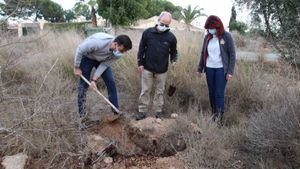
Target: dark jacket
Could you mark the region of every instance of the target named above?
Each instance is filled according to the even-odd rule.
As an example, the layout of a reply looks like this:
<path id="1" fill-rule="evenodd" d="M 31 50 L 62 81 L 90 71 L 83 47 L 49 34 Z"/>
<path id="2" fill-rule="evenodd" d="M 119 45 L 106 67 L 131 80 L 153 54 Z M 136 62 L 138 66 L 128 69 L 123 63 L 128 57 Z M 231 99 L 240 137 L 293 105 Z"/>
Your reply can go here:
<path id="1" fill-rule="evenodd" d="M 170 60 L 172 63 L 177 61 L 177 41 L 175 35 L 169 31 L 167 31 L 160 33 L 157 31 L 156 27 L 151 27 L 153 28 L 149 28 L 144 31 L 139 45 L 139 50 L 137 55 L 138 65 L 140 66 L 144 66 L 145 69 L 154 73 L 165 73 L 168 69 L 169 56 L 170 56 Z"/>
<path id="2" fill-rule="evenodd" d="M 236 58 L 236 54 L 235 49 L 234 42 L 230 33 L 225 31 L 224 32 L 219 39 L 220 49 L 223 64 L 224 72 L 225 74 L 229 74 L 233 75 L 234 71 L 235 64 Z M 207 34 L 204 39 L 201 55 L 200 61 L 198 67 L 198 72 L 205 72 L 206 64 L 206 60 L 208 55 L 207 50 L 208 43 L 209 41 L 212 37 L 210 34 Z"/>

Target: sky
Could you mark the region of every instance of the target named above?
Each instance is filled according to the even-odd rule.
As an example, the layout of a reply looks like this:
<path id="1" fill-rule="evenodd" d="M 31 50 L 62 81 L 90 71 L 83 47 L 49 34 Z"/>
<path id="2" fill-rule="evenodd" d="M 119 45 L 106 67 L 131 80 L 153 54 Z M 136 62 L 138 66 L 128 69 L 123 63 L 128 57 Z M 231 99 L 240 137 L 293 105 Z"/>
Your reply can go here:
<path id="1" fill-rule="evenodd" d="M 175 5 L 181 6 L 185 9 L 189 4 L 193 7 L 198 6 L 198 8 L 205 8 L 202 12 L 208 15 L 216 15 L 220 17 L 223 22 L 224 26 L 226 27 L 228 26 L 231 14 L 231 8 L 233 4 L 233 0 L 167 0 L 173 3 Z M 71 9 L 78 0 L 51 0 L 59 4 L 65 9 Z M 237 9 L 237 20 L 239 20 L 247 23 L 248 22 L 250 18 L 249 17 L 248 12 L 243 12 Z M 200 26 L 198 27 L 203 27 L 204 23 L 206 19 L 205 17 L 200 17 L 200 18 L 194 21 L 196 25 Z"/>

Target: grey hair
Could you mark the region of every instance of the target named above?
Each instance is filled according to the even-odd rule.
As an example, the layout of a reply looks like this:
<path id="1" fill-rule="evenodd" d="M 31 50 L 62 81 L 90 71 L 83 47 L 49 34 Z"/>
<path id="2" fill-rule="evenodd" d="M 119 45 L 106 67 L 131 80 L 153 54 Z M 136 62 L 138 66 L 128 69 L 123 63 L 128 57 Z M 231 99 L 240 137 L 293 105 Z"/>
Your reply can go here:
<path id="1" fill-rule="evenodd" d="M 172 18 L 172 17 L 171 13 L 165 11 L 161 12 L 161 13 L 158 18 L 158 22 L 159 21 L 165 16 L 169 16 L 171 20 Z"/>

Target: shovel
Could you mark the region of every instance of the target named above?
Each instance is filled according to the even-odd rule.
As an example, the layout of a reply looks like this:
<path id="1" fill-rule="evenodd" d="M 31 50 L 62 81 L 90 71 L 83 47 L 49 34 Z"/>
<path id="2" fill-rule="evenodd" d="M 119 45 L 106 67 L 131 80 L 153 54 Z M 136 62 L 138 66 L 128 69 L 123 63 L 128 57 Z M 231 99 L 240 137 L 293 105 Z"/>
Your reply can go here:
<path id="1" fill-rule="evenodd" d="M 116 113 L 117 111 L 118 115 L 122 115 L 122 114 L 119 109 L 114 106 L 99 90 L 95 89 L 93 90 L 97 92 L 96 93 L 100 95 L 115 111 Z M 116 120 L 121 116 L 115 116 L 114 118 L 110 118 L 106 117 L 104 118 L 106 119 L 108 118 L 107 122 L 108 121 L 110 121 L 111 122 Z M 82 75 L 80 75 L 81 78 L 90 86 L 91 86 L 91 83 Z"/>

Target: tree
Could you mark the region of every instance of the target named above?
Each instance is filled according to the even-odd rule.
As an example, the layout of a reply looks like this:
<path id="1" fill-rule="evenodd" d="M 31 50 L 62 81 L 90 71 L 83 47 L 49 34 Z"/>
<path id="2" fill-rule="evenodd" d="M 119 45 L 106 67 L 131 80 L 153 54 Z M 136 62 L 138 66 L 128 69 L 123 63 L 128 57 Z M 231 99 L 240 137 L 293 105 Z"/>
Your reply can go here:
<path id="1" fill-rule="evenodd" d="M 231 15 L 229 25 L 229 29 L 230 29 L 230 25 L 234 23 L 235 21 L 236 23 L 236 18 L 237 14 L 236 13 L 235 6 L 232 6 L 231 11 Z M 230 31 L 231 31 L 232 30 L 230 30 Z"/>
<path id="2" fill-rule="evenodd" d="M 139 19 L 144 18 L 148 13 L 148 12 L 145 8 L 147 4 L 147 1 L 143 0 L 97 0 L 98 6 L 98 14 L 102 16 L 104 18 L 110 21 L 112 25 L 116 26 L 118 25 L 127 26 L 135 22 Z"/>
<path id="3" fill-rule="evenodd" d="M 31 2 L 27 0 L 22 1 L 16 0 L 2 0 L 4 1 L 0 2 L 1 15 L 3 16 L 14 17 L 27 17 L 31 16 L 33 12 L 31 6 L 32 2 Z"/>
<path id="4" fill-rule="evenodd" d="M 92 20 L 92 25 L 93 27 L 97 27 L 97 20 L 96 11 L 97 1 L 95 0 L 79 0 L 79 2 L 75 4 L 75 11 L 77 11 L 77 14 L 80 15 L 85 16 L 87 20 L 93 19 Z"/>
<path id="5" fill-rule="evenodd" d="M 65 10 L 64 12 L 65 20 L 68 22 L 72 21 L 71 20 L 76 18 L 75 15 L 74 11 L 72 10 Z"/>
<path id="6" fill-rule="evenodd" d="M 181 20 L 182 16 L 181 14 L 182 8 L 183 7 L 173 5 L 171 2 L 163 0 L 147 0 L 146 10 L 148 11 L 146 18 L 159 15 L 162 11 L 167 11 L 171 13 L 173 18 L 177 20 Z"/>
<path id="7" fill-rule="evenodd" d="M 58 4 L 50 0 L 41 0 L 41 2 L 38 6 L 38 9 L 36 15 L 39 18 L 44 17 L 44 19 L 49 21 L 52 22 L 63 22 L 64 20 L 64 11 L 62 7 Z"/>
<path id="8" fill-rule="evenodd" d="M 201 13 L 201 10 L 205 10 L 203 8 L 197 9 L 198 8 L 197 6 L 192 9 L 191 5 L 188 5 L 188 7 L 182 10 L 182 15 L 183 19 L 187 26 L 188 30 L 190 30 L 191 24 L 191 22 L 195 19 L 200 16 L 208 16 L 205 14 Z"/>
<path id="9" fill-rule="evenodd" d="M 299 32 L 300 26 L 300 22 L 299 18 L 300 14 L 300 2 L 295 0 L 236 0 L 234 1 L 240 6 L 246 5 L 251 11 L 252 18 L 256 19 L 261 18 L 263 19 L 267 36 L 276 48 L 285 58 L 289 58 L 293 59 L 293 62 L 300 62 L 300 52 L 299 48 L 300 40 L 300 36 Z M 286 48 L 282 48 L 283 45 Z"/>
<path id="10" fill-rule="evenodd" d="M 36 20 L 38 18 L 44 17 L 47 21 L 48 20 L 52 22 L 59 22 L 64 20 L 63 15 L 63 11 L 62 7 L 58 4 L 50 0 L 21 0 L 23 1 L 17 0 L 4 0 L 4 2 L 0 3 L 0 7 L 2 12 L 1 15 L 4 15 L 10 17 L 18 17 L 25 18 L 33 16 L 35 16 Z"/>
<path id="11" fill-rule="evenodd" d="M 231 16 L 229 24 L 229 31 L 234 31 L 234 30 L 239 32 L 241 34 L 245 34 L 245 32 L 247 29 L 247 25 L 244 23 L 236 20 L 236 15 L 237 17 L 236 11 L 234 6 L 232 6 L 231 12 Z"/>
<path id="12" fill-rule="evenodd" d="M 89 0 L 88 4 L 91 6 L 91 11 L 92 21 L 92 25 L 95 27 L 97 27 L 97 23 L 96 10 L 95 8 L 97 4 L 96 0 Z"/>
<path id="13" fill-rule="evenodd" d="M 77 2 L 74 6 L 74 11 L 76 16 L 83 16 L 87 19 L 85 20 L 90 20 L 91 18 L 91 12 L 88 5 L 84 3 L 80 2 Z"/>

